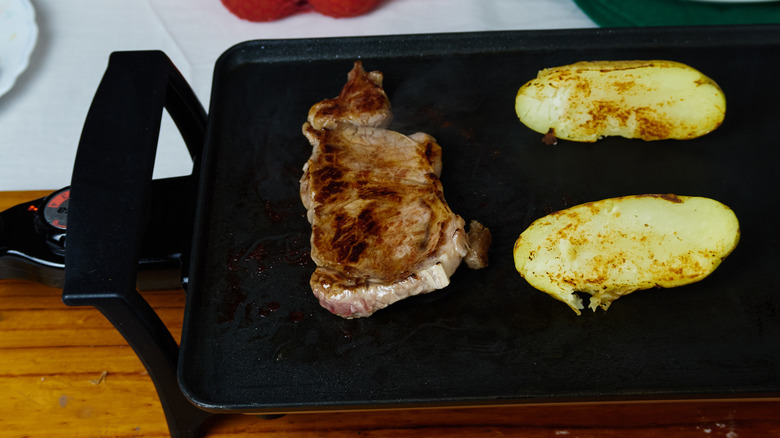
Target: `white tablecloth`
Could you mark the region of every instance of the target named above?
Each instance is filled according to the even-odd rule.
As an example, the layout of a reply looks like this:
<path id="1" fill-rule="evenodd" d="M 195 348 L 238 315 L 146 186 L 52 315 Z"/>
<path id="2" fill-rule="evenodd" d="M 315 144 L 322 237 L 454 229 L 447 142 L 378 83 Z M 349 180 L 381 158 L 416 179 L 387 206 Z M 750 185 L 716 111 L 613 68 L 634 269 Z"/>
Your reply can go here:
<path id="1" fill-rule="evenodd" d="M 366 15 L 349 19 L 334 19 L 311 12 L 268 23 L 253 23 L 237 19 L 222 6 L 219 0 L 32 0 L 39 30 L 39 37 L 28 68 L 9 92 L 0 98 L 0 190 L 56 189 L 70 184 L 71 171 L 84 119 L 111 51 L 160 49 L 170 57 L 194 89 L 204 107 L 208 108 L 212 70 L 219 55 L 235 44 L 252 39 L 270 39 L 497 30 L 584 28 L 597 26 L 569 0 L 387 0 L 381 7 Z M 186 150 L 172 123 L 166 115 L 161 133 L 154 177 L 163 177 L 188 174 L 191 166 Z"/>

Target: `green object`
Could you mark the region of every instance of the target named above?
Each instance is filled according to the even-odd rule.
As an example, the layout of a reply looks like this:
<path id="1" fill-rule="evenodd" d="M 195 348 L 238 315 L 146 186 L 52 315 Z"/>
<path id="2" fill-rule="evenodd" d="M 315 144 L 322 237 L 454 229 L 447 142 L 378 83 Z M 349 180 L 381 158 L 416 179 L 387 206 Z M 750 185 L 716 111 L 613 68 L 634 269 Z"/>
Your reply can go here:
<path id="1" fill-rule="evenodd" d="M 711 2 L 688 0 L 573 0 L 595 23 L 602 27 L 703 25 L 758 24 L 780 23 L 780 2 L 776 1 L 748 3 L 742 2 L 737 3 Z"/>

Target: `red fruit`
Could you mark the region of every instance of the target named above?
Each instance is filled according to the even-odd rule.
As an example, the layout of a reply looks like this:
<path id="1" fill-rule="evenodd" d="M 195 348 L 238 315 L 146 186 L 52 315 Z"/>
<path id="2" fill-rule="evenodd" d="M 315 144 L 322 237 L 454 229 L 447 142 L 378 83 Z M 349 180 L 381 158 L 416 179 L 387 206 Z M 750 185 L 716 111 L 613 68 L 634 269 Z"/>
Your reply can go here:
<path id="1" fill-rule="evenodd" d="M 224 6 L 232 13 L 240 18 L 251 21 L 259 22 L 274 21 L 308 9 L 308 3 L 304 0 L 221 0 Z"/>
<path id="2" fill-rule="evenodd" d="M 375 8 L 382 0 L 308 0 L 308 2 L 318 13 L 337 18 L 353 17 L 364 14 Z"/>

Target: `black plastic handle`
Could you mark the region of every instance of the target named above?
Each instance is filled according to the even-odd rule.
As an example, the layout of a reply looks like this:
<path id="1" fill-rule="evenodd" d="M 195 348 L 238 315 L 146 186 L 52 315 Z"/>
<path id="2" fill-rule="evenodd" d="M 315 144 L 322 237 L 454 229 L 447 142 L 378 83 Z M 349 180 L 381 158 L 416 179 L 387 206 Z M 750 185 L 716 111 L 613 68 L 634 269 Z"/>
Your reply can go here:
<path id="1" fill-rule="evenodd" d="M 87 115 L 77 153 L 72 177 L 66 259 L 64 297 L 67 304 L 75 304 L 94 295 L 135 289 L 137 268 L 144 231 L 148 225 L 152 174 L 163 109 L 167 109 L 178 128 L 196 164 L 205 138 L 206 114 L 190 87 L 163 52 L 119 52 L 112 54 L 106 71 Z"/>
<path id="2" fill-rule="evenodd" d="M 188 402 L 179 389 L 176 374 L 178 347 L 176 341 L 151 307 L 136 290 L 136 278 L 144 234 L 149 228 L 152 202 L 165 204 L 165 200 L 155 199 L 151 182 L 163 108 L 167 109 L 182 135 L 197 168 L 205 136 L 206 114 L 192 90 L 164 53 L 154 52 L 119 52 L 112 54 L 85 121 L 72 175 L 66 246 L 63 300 L 67 305 L 89 305 L 97 307 L 127 340 L 146 367 L 157 388 L 172 436 L 191 436 L 208 415 Z M 194 202 L 194 194 L 174 192 L 177 196 L 193 196 L 190 200 Z M 185 220 L 181 227 L 192 227 Z M 189 181 L 197 179 L 195 170 Z"/>

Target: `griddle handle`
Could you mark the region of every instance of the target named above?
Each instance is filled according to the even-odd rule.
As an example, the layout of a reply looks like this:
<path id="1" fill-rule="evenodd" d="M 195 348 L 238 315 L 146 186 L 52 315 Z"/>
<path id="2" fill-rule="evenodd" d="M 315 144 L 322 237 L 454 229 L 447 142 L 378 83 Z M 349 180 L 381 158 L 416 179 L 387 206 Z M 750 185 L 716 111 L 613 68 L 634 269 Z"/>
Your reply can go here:
<path id="1" fill-rule="evenodd" d="M 70 304 L 109 291 L 134 291 L 143 234 L 149 222 L 152 176 L 163 108 L 167 109 L 182 134 L 196 165 L 205 138 L 206 114 L 188 84 L 164 53 L 157 51 L 143 52 L 118 52 L 112 54 L 85 121 L 72 175 L 67 237 L 64 297 Z"/>
<path id="2" fill-rule="evenodd" d="M 205 138 L 206 114 L 190 87 L 165 54 L 156 52 L 119 52 L 112 54 L 85 121 L 72 175 L 66 246 L 63 300 L 67 305 L 90 305 L 99 309 L 126 339 L 144 364 L 156 386 L 172 436 L 197 436 L 199 425 L 210 415 L 194 407 L 184 396 L 177 384 L 178 344 L 156 313 L 136 289 L 136 278 L 143 236 L 149 222 L 152 174 L 163 108 L 167 109 L 180 131 L 196 164 Z"/>

